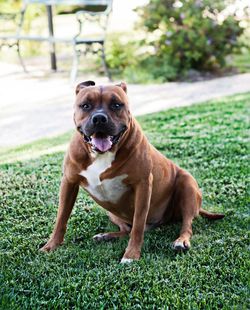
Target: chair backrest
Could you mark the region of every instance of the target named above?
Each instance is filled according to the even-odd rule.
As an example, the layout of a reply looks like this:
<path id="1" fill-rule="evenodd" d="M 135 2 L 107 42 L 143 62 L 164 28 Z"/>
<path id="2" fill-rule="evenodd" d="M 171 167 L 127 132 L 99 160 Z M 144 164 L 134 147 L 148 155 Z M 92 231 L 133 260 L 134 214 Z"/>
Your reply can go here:
<path id="1" fill-rule="evenodd" d="M 20 28 L 21 30 L 24 18 L 24 13 L 29 5 L 51 5 L 60 7 L 60 12 L 57 14 L 74 13 L 78 23 L 78 32 L 73 36 L 76 37 L 82 35 L 83 25 L 84 23 L 86 27 L 89 21 L 94 27 L 96 26 L 103 34 L 104 37 L 107 28 L 108 18 L 110 13 L 112 9 L 113 0 L 23 0 L 23 7 L 21 20 L 19 29 Z M 71 10 L 73 6 L 73 11 Z"/>
<path id="2" fill-rule="evenodd" d="M 112 8 L 113 0 L 23 0 L 24 11 L 28 4 L 38 4 L 49 5 L 72 6 L 76 7 L 77 5 L 77 11 L 82 10 L 92 13 L 92 14 L 97 13 L 103 13 L 108 14 L 111 12 Z"/>
<path id="3" fill-rule="evenodd" d="M 86 35 L 85 31 L 82 30 L 86 29 L 91 28 L 93 33 L 94 32 L 98 33 L 104 38 L 106 33 L 109 16 L 112 10 L 112 5 L 113 1 L 111 0 L 84 0 L 85 4 L 84 4 L 82 9 L 78 10 L 75 14 L 77 20 L 79 25 L 79 31 L 77 35 L 76 34 L 76 38 L 82 35 Z M 89 23 L 89 28 L 88 26 Z M 83 27 L 84 24 L 84 29 Z"/>
<path id="4" fill-rule="evenodd" d="M 98 6 L 102 5 L 104 6 L 108 6 L 112 4 L 112 0 L 24 0 L 22 1 L 26 4 L 36 4 L 55 5 L 76 5 L 83 6 L 87 5 L 92 6 Z"/>

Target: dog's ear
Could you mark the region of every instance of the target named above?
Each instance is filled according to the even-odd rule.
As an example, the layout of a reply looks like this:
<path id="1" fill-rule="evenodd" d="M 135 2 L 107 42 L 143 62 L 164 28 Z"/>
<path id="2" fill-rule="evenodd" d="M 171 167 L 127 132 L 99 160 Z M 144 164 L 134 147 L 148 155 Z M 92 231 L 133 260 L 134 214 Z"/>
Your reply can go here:
<path id="1" fill-rule="evenodd" d="M 120 87 L 125 91 L 123 92 L 127 93 L 127 86 L 125 82 L 120 82 L 122 83 L 115 85 Z"/>
<path id="2" fill-rule="evenodd" d="M 96 82 L 92 81 L 88 80 L 90 81 L 85 81 L 80 83 L 76 86 L 76 90 L 75 91 L 76 95 L 78 94 L 80 90 L 86 87 L 90 86 L 94 86 L 96 84 L 94 83 Z"/>

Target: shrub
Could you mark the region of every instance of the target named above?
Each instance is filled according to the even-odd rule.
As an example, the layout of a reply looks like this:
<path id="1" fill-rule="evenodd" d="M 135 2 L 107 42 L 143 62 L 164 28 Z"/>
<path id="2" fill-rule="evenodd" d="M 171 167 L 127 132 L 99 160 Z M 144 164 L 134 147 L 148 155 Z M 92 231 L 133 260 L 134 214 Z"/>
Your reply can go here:
<path id="1" fill-rule="evenodd" d="M 225 66 L 225 57 L 240 46 L 237 39 L 243 32 L 236 14 L 228 9 L 228 2 L 221 0 L 177 0 L 150 0 L 149 4 L 138 9 L 144 27 L 148 34 L 145 44 L 150 45 L 154 48 L 154 52 L 152 56 L 158 58 L 159 69 L 166 67 L 166 63 L 170 69 L 173 66 L 179 75 L 189 69 L 204 70 L 213 70 Z"/>
<path id="2" fill-rule="evenodd" d="M 135 42 L 128 40 L 123 36 L 123 38 L 121 38 L 117 35 L 113 35 L 113 36 L 109 38 L 107 46 L 107 60 L 109 67 L 118 73 L 122 72 L 126 67 L 133 67 L 135 66 L 137 62 L 135 57 L 137 45 Z"/>
<path id="3" fill-rule="evenodd" d="M 142 40 L 137 40 L 126 35 L 121 36 L 115 35 L 111 35 L 107 41 L 107 61 L 108 65 L 112 72 L 112 75 L 120 79 L 124 79 L 131 83 L 143 83 L 158 82 L 162 82 L 166 80 L 172 80 L 176 78 L 176 72 L 175 68 L 171 66 L 166 62 L 162 63 L 157 57 L 152 56 L 150 52 Z"/>

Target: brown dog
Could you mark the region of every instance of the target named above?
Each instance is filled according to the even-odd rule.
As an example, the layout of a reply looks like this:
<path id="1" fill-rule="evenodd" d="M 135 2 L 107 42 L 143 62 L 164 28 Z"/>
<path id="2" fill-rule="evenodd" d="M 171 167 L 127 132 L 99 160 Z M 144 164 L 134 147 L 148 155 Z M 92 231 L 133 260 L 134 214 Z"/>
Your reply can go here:
<path id="1" fill-rule="evenodd" d="M 195 179 L 186 171 L 180 168 L 160 153 L 148 142 L 139 125 L 130 113 L 125 83 L 113 86 L 104 86 L 96 87 L 94 82 L 88 81 L 79 84 L 76 89 L 76 97 L 74 119 L 77 130 L 70 144 L 64 163 L 64 171 L 61 184 L 59 206 L 56 222 L 53 233 L 48 242 L 41 250 L 50 252 L 62 244 L 66 230 L 66 226 L 78 193 L 79 186 L 83 187 L 99 205 L 109 211 L 109 216 L 112 222 L 119 226 L 120 231 L 104 233 L 94 236 L 95 241 L 109 240 L 130 234 L 129 242 L 121 262 L 129 262 L 139 259 L 145 230 L 175 220 L 182 220 L 182 226 L 179 238 L 173 244 L 174 249 L 185 250 L 190 247 L 190 238 L 192 234 L 192 221 L 199 214 L 214 219 L 223 218 L 223 214 L 211 214 L 201 208 L 202 196 Z"/>

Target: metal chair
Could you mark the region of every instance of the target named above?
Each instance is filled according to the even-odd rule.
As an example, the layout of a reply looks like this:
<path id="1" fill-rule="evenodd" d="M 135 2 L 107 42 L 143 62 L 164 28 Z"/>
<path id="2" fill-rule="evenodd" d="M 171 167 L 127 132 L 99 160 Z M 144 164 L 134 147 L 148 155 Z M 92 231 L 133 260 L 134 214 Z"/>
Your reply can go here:
<path id="1" fill-rule="evenodd" d="M 11 22 L 12 26 L 10 29 L 5 29 L 9 27 L 7 27 L 3 26 L 2 31 L 3 34 L 0 35 L 0 51 L 5 45 L 9 48 L 15 48 L 17 52 L 20 63 L 24 71 L 27 72 L 21 53 L 20 48 L 20 40 L 19 40 L 21 28 L 23 23 L 24 12 L 23 9 L 20 12 L 16 13 L 0 13 L 0 15 L 1 23 L 5 25 L 9 25 Z"/>
<path id="2" fill-rule="evenodd" d="M 6 45 L 10 47 L 16 47 L 19 59 L 23 69 L 27 72 L 25 65 L 20 52 L 20 41 L 24 40 L 29 41 L 38 41 L 42 42 L 47 41 L 51 46 L 51 59 L 52 69 L 56 70 L 55 43 L 62 43 L 71 44 L 73 48 L 73 60 L 70 78 L 72 82 L 76 79 L 78 68 L 79 58 L 82 53 L 86 54 L 90 52 L 95 53 L 101 53 L 101 57 L 104 71 L 110 81 L 111 77 L 106 61 L 105 48 L 106 33 L 108 21 L 112 8 L 112 0 L 23 0 L 23 4 L 20 13 L 15 16 L 19 16 L 15 33 L 6 35 L 1 35 L 0 38 L 1 43 L 0 46 Z M 78 24 L 78 33 L 72 37 L 68 37 L 58 38 L 54 36 L 53 27 L 53 20 L 51 6 L 53 5 L 72 6 L 77 6 L 77 11 L 74 13 Z M 47 9 L 49 31 L 48 36 L 38 36 L 22 34 L 26 10 L 30 4 L 46 5 Z M 86 23 L 98 25 L 98 35 L 86 35 L 84 25 Z"/>
<path id="3" fill-rule="evenodd" d="M 106 33 L 108 21 L 110 14 L 112 10 L 112 0 L 88 0 L 84 1 L 86 6 L 83 10 L 80 10 L 75 13 L 78 22 L 79 30 L 73 40 L 73 63 L 71 73 L 71 81 L 74 81 L 76 79 L 80 54 L 84 53 L 85 55 L 90 52 L 95 53 L 101 52 L 101 57 L 104 70 L 107 77 L 111 80 L 111 75 L 106 62 L 105 47 Z M 98 24 L 99 32 L 97 35 L 93 35 L 89 36 L 84 33 L 84 25 L 88 23 L 91 24 Z M 85 45 L 85 49 L 81 49 L 81 45 Z"/>

